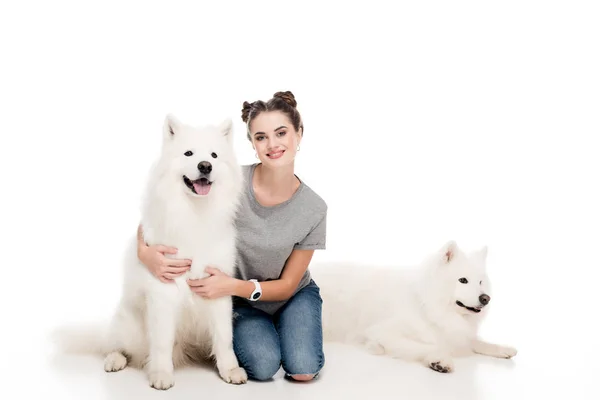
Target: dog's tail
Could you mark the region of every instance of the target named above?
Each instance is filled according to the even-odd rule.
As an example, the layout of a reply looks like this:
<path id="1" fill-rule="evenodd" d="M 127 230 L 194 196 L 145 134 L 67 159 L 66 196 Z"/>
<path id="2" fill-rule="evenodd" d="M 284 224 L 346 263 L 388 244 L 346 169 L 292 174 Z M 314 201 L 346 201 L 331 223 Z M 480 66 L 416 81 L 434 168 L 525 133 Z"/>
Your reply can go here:
<path id="1" fill-rule="evenodd" d="M 105 343 L 106 326 L 101 324 L 90 324 L 88 325 L 66 325 L 55 329 L 50 335 L 50 340 L 60 352 L 70 354 L 101 354 L 105 351 L 106 341 Z"/>

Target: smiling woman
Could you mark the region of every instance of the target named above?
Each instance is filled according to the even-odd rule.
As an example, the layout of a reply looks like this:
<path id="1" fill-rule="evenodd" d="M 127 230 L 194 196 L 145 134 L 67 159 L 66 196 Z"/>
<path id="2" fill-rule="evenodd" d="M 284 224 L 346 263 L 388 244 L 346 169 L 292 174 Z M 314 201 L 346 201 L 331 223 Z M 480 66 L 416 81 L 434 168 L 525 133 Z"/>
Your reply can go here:
<path id="1" fill-rule="evenodd" d="M 315 249 L 325 249 L 327 203 L 294 173 L 294 164 L 304 132 L 304 127 L 294 95 L 289 92 L 276 92 L 269 101 L 243 102 L 242 119 L 247 125 L 247 136 L 260 162 L 243 166 L 245 185 L 236 222 L 238 237 L 237 273 L 234 278 L 211 266 L 206 267 L 209 277 L 188 281 L 190 288 L 198 295 L 209 299 L 225 296 L 234 296 L 234 308 L 233 342 L 235 354 L 251 379 L 264 380 L 272 378 L 282 365 L 288 378 L 299 381 L 312 380 L 322 369 L 325 361 L 321 320 L 322 301 L 319 288 L 312 278 L 308 268 Z M 167 264 L 177 262 L 172 258 L 166 259 L 157 248 L 145 246 L 142 231 L 139 231 L 139 259 L 160 279 L 166 282 L 186 272 L 172 272 Z M 198 194 L 210 189 L 210 183 L 188 182 Z M 199 164 L 200 172 L 209 177 L 208 164 L 204 171 Z"/>

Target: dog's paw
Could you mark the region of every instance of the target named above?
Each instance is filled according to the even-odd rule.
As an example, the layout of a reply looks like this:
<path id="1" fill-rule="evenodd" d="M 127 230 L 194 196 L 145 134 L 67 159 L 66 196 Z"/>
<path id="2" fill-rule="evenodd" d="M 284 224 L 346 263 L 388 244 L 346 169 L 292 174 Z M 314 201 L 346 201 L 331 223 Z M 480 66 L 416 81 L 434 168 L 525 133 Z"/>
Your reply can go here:
<path id="1" fill-rule="evenodd" d="M 447 373 L 452 372 L 454 367 L 453 367 L 452 363 L 448 363 L 443 361 L 437 361 L 429 363 L 429 367 L 435 371 L 442 373 Z"/>
<path id="2" fill-rule="evenodd" d="M 127 360 L 125 356 L 118 352 L 112 352 L 105 357 L 104 364 L 104 370 L 107 372 L 114 372 L 119 371 L 125 368 L 127 364 Z"/>
<path id="3" fill-rule="evenodd" d="M 451 359 L 447 357 L 437 356 L 438 355 L 433 355 L 425 359 L 425 363 L 428 367 L 437 372 L 444 373 L 450 373 L 454 371 L 454 365 Z"/>
<path id="4" fill-rule="evenodd" d="M 240 367 L 237 367 L 226 371 L 220 374 L 223 380 L 228 383 L 235 384 L 243 384 L 247 382 L 248 378 L 247 374 L 244 368 Z"/>
<path id="5" fill-rule="evenodd" d="M 497 346 L 494 356 L 500 358 L 504 358 L 509 359 L 517 355 L 517 351 L 515 348 L 507 346 Z"/>
<path id="6" fill-rule="evenodd" d="M 150 386 L 156 389 L 161 390 L 166 390 L 170 388 L 174 385 L 174 377 L 172 373 L 166 372 L 153 372 L 149 374 L 149 380 Z"/>
<path id="7" fill-rule="evenodd" d="M 475 353 L 492 357 L 509 359 L 513 357 L 517 354 L 517 350 L 513 347 L 505 346 L 483 342 L 476 342 L 474 349 Z"/>

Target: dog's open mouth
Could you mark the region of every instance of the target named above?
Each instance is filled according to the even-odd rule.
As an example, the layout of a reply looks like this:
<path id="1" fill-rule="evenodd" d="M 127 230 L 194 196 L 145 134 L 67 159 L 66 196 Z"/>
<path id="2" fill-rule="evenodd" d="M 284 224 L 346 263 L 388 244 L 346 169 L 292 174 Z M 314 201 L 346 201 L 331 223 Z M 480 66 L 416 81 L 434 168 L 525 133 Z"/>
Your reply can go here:
<path id="1" fill-rule="evenodd" d="M 193 181 L 183 175 L 183 180 L 187 187 L 194 193 L 198 195 L 207 195 L 211 188 L 212 182 L 208 180 L 208 179 L 204 177 Z"/>
<path id="2" fill-rule="evenodd" d="M 465 306 L 462 302 L 458 301 L 456 301 L 456 304 L 461 307 L 465 308 L 470 311 L 477 313 L 479 313 L 481 310 L 481 308 L 476 308 Z"/>

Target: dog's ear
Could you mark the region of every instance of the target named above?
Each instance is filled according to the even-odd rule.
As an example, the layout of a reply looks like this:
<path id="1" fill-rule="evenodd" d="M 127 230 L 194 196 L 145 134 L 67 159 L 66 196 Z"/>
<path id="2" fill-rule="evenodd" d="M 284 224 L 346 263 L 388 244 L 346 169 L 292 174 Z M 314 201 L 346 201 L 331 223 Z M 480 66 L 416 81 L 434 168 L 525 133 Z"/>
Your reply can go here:
<path id="1" fill-rule="evenodd" d="M 448 241 L 440 250 L 440 253 L 442 260 L 443 263 L 446 264 L 450 263 L 454 258 L 456 255 L 458 248 L 457 244 L 454 240 L 450 240 L 452 241 Z"/>
<path id="2" fill-rule="evenodd" d="M 231 118 L 227 118 L 221 122 L 218 127 L 219 131 L 223 133 L 223 135 L 227 137 L 227 139 L 231 141 L 231 139 L 233 131 L 233 122 Z"/>
<path id="3" fill-rule="evenodd" d="M 486 246 L 482 246 L 481 248 L 473 252 L 473 257 L 483 263 L 486 261 L 488 253 L 488 247 Z"/>
<path id="4" fill-rule="evenodd" d="M 175 136 L 179 130 L 181 126 L 181 124 L 179 120 L 173 115 L 169 113 L 168 115 L 167 113 L 164 123 L 163 130 L 163 134 L 165 139 L 169 139 Z"/>
<path id="5" fill-rule="evenodd" d="M 486 259 L 488 254 L 488 247 L 484 245 L 485 246 L 482 246 L 478 252 L 480 256 L 482 259 Z"/>

